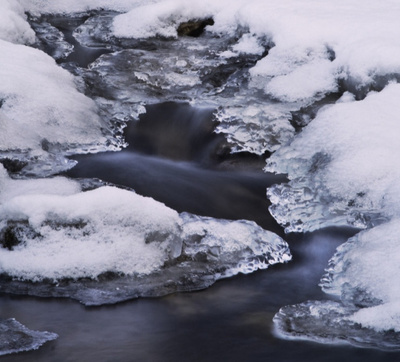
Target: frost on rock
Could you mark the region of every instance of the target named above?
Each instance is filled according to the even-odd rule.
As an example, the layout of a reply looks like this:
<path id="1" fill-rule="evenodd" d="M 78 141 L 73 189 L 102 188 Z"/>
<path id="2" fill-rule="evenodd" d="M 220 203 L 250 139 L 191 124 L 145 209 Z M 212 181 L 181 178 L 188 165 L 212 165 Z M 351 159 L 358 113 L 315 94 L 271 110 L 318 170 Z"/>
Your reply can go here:
<path id="1" fill-rule="evenodd" d="M 34 331 L 29 329 L 14 319 L 0 319 L 0 356 L 15 353 L 26 351 L 35 350 L 48 341 L 54 340 L 59 337 L 56 333 Z"/>
<path id="2" fill-rule="evenodd" d="M 325 275 L 321 281 L 322 289 L 327 293 L 338 297 L 340 301 L 309 301 L 298 305 L 288 306 L 281 309 L 274 319 L 276 329 L 278 334 L 288 338 L 294 338 L 307 339 L 325 343 L 349 343 L 364 347 L 374 347 L 391 350 L 400 350 L 400 293 L 395 275 L 399 273 L 400 257 L 400 240 L 398 231 L 400 227 L 399 218 L 388 223 L 360 233 L 339 247 L 330 262 Z"/>
<path id="3" fill-rule="evenodd" d="M 3 169 L 0 181 L 2 185 L 0 197 L 0 291 L 9 293 L 74 298 L 87 305 L 96 305 L 113 303 L 142 296 L 158 296 L 178 291 L 186 291 L 206 288 L 219 279 L 266 268 L 270 265 L 290 260 L 291 256 L 286 242 L 273 233 L 262 229 L 253 222 L 220 220 L 179 213 L 152 199 L 140 196 L 133 192 L 112 187 L 101 187 L 91 191 L 81 192 L 77 183 L 61 178 L 41 180 L 11 180 Z M 9 189 L 15 191 L 18 186 L 18 192 L 8 194 Z"/>

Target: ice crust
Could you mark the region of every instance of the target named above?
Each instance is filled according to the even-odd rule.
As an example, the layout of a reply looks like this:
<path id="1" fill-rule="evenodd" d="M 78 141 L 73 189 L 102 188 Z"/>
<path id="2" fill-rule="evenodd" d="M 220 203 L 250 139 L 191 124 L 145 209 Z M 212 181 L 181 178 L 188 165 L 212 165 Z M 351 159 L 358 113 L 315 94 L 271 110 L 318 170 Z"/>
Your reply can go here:
<path id="1" fill-rule="evenodd" d="M 321 281 L 323 291 L 336 297 L 338 301 L 309 301 L 296 305 L 283 307 L 274 318 L 275 325 L 277 334 L 286 338 L 305 339 L 325 343 L 350 343 L 357 346 L 366 347 L 374 347 L 387 350 L 400 350 L 400 318 L 399 289 L 396 277 L 399 270 L 399 235 L 400 219 L 395 219 L 387 223 L 361 232 L 339 247 L 331 260 L 324 276 Z"/>
<path id="2" fill-rule="evenodd" d="M 89 305 L 112 303 L 140 296 L 157 296 L 176 291 L 202 289 L 219 279 L 242 273 L 249 273 L 276 263 L 289 261 L 291 256 L 286 242 L 273 233 L 262 229 L 253 222 L 218 220 L 186 214 L 181 214 L 150 198 L 143 197 L 132 192 L 108 186 L 101 187 L 91 191 L 81 192 L 77 183 L 61 177 L 41 180 L 12 180 L 2 168 L 0 199 L 0 291 L 11 293 L 71 297 Z"/>
<path id="3" fill-rule="evenodd" d="M 286 231 L 311 231 L 323 226 L 336 225 L 353 225 L 357 227 L 373 226 L 398 214 L 400 173 L 395 166 L 400 155 L 400 149 L 397 137 L 399 126 L 399 108 L 400 84 L 391 84 L 379 93 L 370 93 L 364 100 L 356 101 L 347 94 L 336 104 L 322 109 L 315 118 L 290 145 L 280 148 L 267 162 L 266 171 L 287 173 L 291 180 L 288 185 L 279 185 L 268 189 L 268 195 L 273 205 L 270 210 L 278 220 L 286 224 Z"/>
<path id="4" fill-rule="evenodd" d="M 35 331 L 29 329 L 14 319 L 0 319 L 0 356 L 15 353 L 38 349 L 42 345 L 48 341 L 54 340 L 59 337 L 56 333 Z"/>

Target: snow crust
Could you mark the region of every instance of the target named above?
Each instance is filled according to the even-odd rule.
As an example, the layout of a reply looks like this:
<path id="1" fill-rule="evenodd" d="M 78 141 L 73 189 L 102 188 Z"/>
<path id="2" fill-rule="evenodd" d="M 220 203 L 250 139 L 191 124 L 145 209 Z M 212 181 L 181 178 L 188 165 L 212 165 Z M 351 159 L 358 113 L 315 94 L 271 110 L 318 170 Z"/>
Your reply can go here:
<path id="1" fill-rule="evenodd" d="M 313 230 L 322 226 L 351 224 L 360 227 L 366 227 L 399 214 L 399 187 L 400 173 L 396 165 L 400 156 L 400 149 L 397 137 L 399 129 L 399 108 L 400 85 L 394 82 L 378 93 L 371 92 L 364 100 L 356 101 L 345 94 L 342 101 L 321 110 L 315 118 L 290 145 L 280 148 L 267 162 L 266 170 L 276 172 L 287 173 L 291 180 L 289 184 L 273 187 L 267 192 L 273 204 L 271 210 L 278 220 L 286 219 L 287 231 L 304 231 Z M 314 212 L 309 211 L 315 208 L 319 209 Z"/>
<path id="2" fill-rule="evenodd" d="M 14 223 L 21 226 L 14 226 L 14 232 L 20 243 L 9 250 L 5 248 L 0 249 L 1 272 L 20 279 L 38 281 L 45 279 L 77 278 L 84 277 L 95 278 L 105 271 L 130 275 L 135 274 L 147 274 L 163 265 L 169 256 L 175 256 L 176 250 L 180 251 L 181 241 L 175 240 L 180 228 L 181 222 L 177 213 L 152 199 L 142 197 L 134 193 L 111 187 L 104 187 L 84 193 L 76 192 L 76 183 L 58 178 L 52 182 L 48 180 L 32 181 L 19 181 L 5 180 L 15 188 L 19 182 L 23 186 L 18 195 L 1 204 L 0 210 L 3 239 Z M 43 188 L 43 183 L 51 183 L 54 191 L 58 191 L 61 182 L 68 185 L 60 194 L 46 192 Z M 151 233 L 157 233 L 164 236 L 160 241 L 152 240 Z M 27 183 L 35 184 L 35 191 L 29 190 Z"/>
<path id="3" fill-rule="evenodd" d="M 204 17 L 213 16 L 215 23 L 209 30 L 221 33 L 234 33 L 238 26 L 246 26 L 251 34 L 269 37 L 275 45 L 273 53 L 277 52 L 279 59 L 284 59 L 283 65 L 278 65 L 275 56 L 267 57 L 255 67 L 254 76 L 266 78 L 265 90 L 276 98 L 286 100 L 297 100 L 313 97 L 320 93 L 327 93 L 336 89 L 336 81 L 341 78 L 353 78 L 360 84 L 372 82 L 375 75 L 398 72 L 399 64 L 394 60 L 399 53 L 399 31 L 396 15 L 400 5 L 395 1 L 385 8 L 375 1 L 367 1 L 361 10 L 357 1 L 322 2 L 310 1 L 300 3 L 292 0 L 280 1 L 275 0 L 265 1 L 204 1 L 200 3 L 177 0 L 173 1 L 167 0 L 136 8 L 125 14 L 116 17 L 114 21 L 114 34 L 118 37 L 128 37 L 141 38 L 159 35 L 176 38 L 176 30 L 180 22 Z M 269 78 L 274 78 L 272 84 L 268 83 Z M 332 53 L 327 56 L 327 50 Z M 372 27 L 371 20 L 375 20 Z"/>
<path id="4" fill-rule="evenodd" d="M 400 333 L 400 290 L 394 278 L 400 267 L 400 247 L 398 231 L 400 226 L 400 219 L 394 219 L 388 223 L 360 233 L 338 248 L 335 256 L 331 259 L 329 268 L 321 284 L 324 291 L 338 296 L 345 300 L 349 300 L 365 306 L 347 318 L 366 328 L 372 328 L 379 331 L 392 330 Z"/>

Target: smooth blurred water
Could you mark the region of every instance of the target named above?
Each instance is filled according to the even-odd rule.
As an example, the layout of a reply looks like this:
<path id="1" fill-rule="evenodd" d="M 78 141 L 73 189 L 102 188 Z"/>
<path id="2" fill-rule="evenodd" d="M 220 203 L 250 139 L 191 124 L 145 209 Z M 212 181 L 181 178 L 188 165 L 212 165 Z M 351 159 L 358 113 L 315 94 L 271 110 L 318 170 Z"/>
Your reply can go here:
<path id="1" fill-rule="evenodd" d="M 276 339 L 273 334 L 272 317 L 282 305 L 295 303 L 310 299 L 325 298 L 316 284 L 323 268 L 336 246 L 347 238 L 351 231 L 330 230 L 291 238 L 294 254 L 293 262 L 250 275 L 241 276 L 219 282 L 207 290 L 199 292 L 178 294 L 158 299 L 143 299 L 106 307 L 86 308 L 75 302 L 66 300 L 44 299 L 0 296 L 0 310 L 3 315 L 12 316 L 33 329 L 50 330 L 59 334 L 59 339 L 46 344 L 36 351 L 2 357 L 2 361 L 158 361 L 306 361 L 330 362 L 345 361 L 359 362 L 363 361 L 399 361 L 400 353 L 390 353 L 347 346 L 321 345 L 314 343 Z"/>
<path id="2" fill-rule="evenodd" d="M 282 340 L 274 337 L 272 319 L 280 307 L 309 300 L 326 298 L 318 286 L 318 282 L 335 248 L 353 234 L 355 230 L 331 229 L 313 233 L 284 236 L 291 246 L 293 261 L 288 264 L 274 266 L 267 270 L 218 282 L 210 288 L 200 292 L 176 294 L 156 299 L 141 299 L 112 306 L 86 308 L 74 301 L 59 299 L 44 299 L 0 295 L 0 316 L 7 318 L 13 317 L 33 330 L 46 330 L 60 334 L 56 341 L 47 343 L 37 351 L 26 352 L 2 357 L 2 361 L 83 361 L 87 362 L 116 361 L 283 361 L 294 362 L 305 361 L 332 362 L 399 361 L 400 354 L 342 346 L 323 345 L 307 342 Z M 186 105 L 164 104 L 151 107 L 138 124 L 133 124 L 125 131 L 130 147 L 122 152 L 75 157 L 80 163 L 68 174 L 75 177 L 100 177 L 107 181 L 134 188 L 138 192 L 160 200 L 180 211 L 189 211 L 220 217 L 255 219 L 262 226 L 276 231 L 282 235 L 282 231 L 268 214 L 265 188 L 272 183 L 283 181 L 284 177 L 264 174 L 260 169 L 260 160 L 238 156 L 232 157 L 223 153 L 224 141 L 212 133 L 210 110 L 194 110 Z"/>

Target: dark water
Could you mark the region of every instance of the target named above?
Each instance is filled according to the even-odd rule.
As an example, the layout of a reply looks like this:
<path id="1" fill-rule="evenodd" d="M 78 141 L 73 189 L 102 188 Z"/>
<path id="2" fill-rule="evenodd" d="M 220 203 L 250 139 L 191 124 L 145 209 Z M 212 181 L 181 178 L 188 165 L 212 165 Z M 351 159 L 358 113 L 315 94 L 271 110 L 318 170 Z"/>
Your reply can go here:
<path id="1" fill-rule="evenodd" d="M 282 305 L 323 297 L 317 283 L 322 270 L 337 244 L 346 240 L 348 233 L 330 230 L 299 237 L 291 242 L 296 256 L 292 263 L 272 268 L 268 270 L 219 282 L 207 290 L 201 292 L 178 294 L 158 299 L 143 299 L 112 306 L 96 308 L 86 308 L 75 302 L 64 300 L 51 300 L 2 296 L 0 300 L 0 311 L 7 316 L 12 316 L 33 329 L 50 330 L 59 334 L 59 340 L 47 343 L 37 351 L 2 357 L 2 361 L 191 361 L 286 361 L 290 362 L 307 361 L 329 362 L 346 361 L 358 362 L 371 361 L 399 361 L 399 354 L 357 348 L 349 346 L 331 346 L 305 342 L 280 340 L 274 337 L 272 331 L 272 317 Z"/>
<path id="2" fill-rule="evenodd" d="M 80 155 L 74 157 L 79 163 L 66 174 L 71 177 L 88 178 L 98 178 L 108 182 L 132 188 L 139 194 L 153 198 L 180 212 L 184 211 L 213 217 L 231 219 L 249 219 L 257 222 L 266 229 L 281 232 L 280 228 L 267 211 L 269 203 L 265 195 L 267 186 L 285 181 L 285 177 L 261 172 L 265 159 L 241 155 L 232 156 L 227 153 L 227 145 L 224 138 L 213 133 L 212 109 L 196 109 L 188 105 L 168 102 L 147 107 L 147 113 L 142 116 L 139 122 L 129 124 L 125 131 L 125 138 L 129 146 L 121 152 L 109 152 L 90 155 Z"/>
<path id="3" fill-rule="evenodd" d="M 272 319 L 280 307 L 313 299 L 326 299 L 318 286 L 321 275 L 336 247 L 353 234 L 354 230 L 332 229 L 308 234 L 285 236 L 290 244 L 294 257 L 292 263 L 274 266 L 267 270 L 218 282 L 210 288 L 200 292 L 176 294 L 156 299 L 141 299 L 112 306 L 86 308 L 76 302 L 62 299 L 43 299 L 0 295 L 1 317 L 13 317 L 33 330 L 47 330 L 59 334 L 58 340 L 47 343 L 37 351 L 28 352 L 1 357 L 2 361 L 256 361 L 317 361 L 322 362 L 353 361 L 400 361 L 400 354 L 342 346 L 323 345 L 307 342 L 282 340 L 274 337 Z M 68 173 L 72 177 L 95 177 L 120 185 L 133 188 L 139 193 L 153 197 L 180 211 L 188 211 L 217 217 L 253 219 L 265 228 L 282 233 L 267 211 L 268 204 L 265 194 L 265 188 L 273 183 L 284 181 L 284 177 L 264 174 L 261 170 L 264 160 L 246 155 L 229 156 L 224 139 L 213 133 L 212 110 L 197 110 L 187 105 L 167 103 L 148 107 L 148 113 L 136 124 L 132 124 L 124 131 L 130 146 L 122 152 L 77 156 L 78 165 Z"/>

